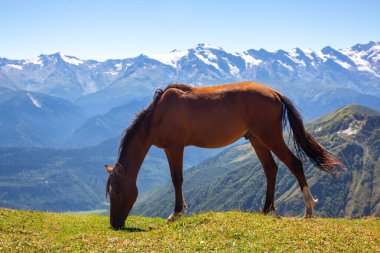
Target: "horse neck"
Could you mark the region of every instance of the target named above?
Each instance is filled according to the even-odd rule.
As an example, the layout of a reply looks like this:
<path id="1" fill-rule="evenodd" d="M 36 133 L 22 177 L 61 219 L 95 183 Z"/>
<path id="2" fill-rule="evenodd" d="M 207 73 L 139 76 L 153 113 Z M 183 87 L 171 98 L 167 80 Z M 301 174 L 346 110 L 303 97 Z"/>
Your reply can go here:
<path id="1" fill-rule="evenodd" d="M 118 161 L 118 163 L 122 165 L 130 178 L 136 180 L 138 173 L 146 155 L 152 145 L 149 136 L 145 133 L 143 129 L 139 129 L 135 135 L 131 137 L 131 139 L 128 143 L 128 147 L 126 147 L 126 150 L 121 149 Z"/>

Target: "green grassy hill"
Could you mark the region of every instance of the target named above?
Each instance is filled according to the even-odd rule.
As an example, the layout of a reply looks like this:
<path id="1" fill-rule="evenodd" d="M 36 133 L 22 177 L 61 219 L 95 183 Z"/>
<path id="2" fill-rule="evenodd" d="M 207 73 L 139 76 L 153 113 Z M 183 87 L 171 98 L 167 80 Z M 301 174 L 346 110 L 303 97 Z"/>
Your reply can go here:
<path id="1" fill-rule="evenodd" d="M 380 252 L 380 222 L 378 218 L 369 217 L 357 220 L 341 219 L 322 219 L 282 218 L 252 213 L 246 213 L 233 211 L 225 213 L 210 212 L 191 216 L 167 225 L 165 220 L 160 218 L 128 217 L 125 230 L 113 231 L 108 225 L 108 217 L 104 216 L 48 213 L 0 209 L 0 252 L 146 252 L 207 252 L 211 251 L 230 252 Z"/>
<path id="2" fill-rule="evenodd" d="M 309 123 L 307 127 L 326 148 L 341 158 L 348 168 L 348 172 L 343 174 L 342 178 L 334 178 L 330 175 L 319 170 L 309 162 L 304 163 L 305 173 L 312 192 L 319 201 L 315 207 L 315 215 L 322 217 L 360 217 L 370 215 L 380 216 L 380 113 L 365 107 L 354 105 L 349 105 Z M 244 210 L 257 211 L 261 210 L 266 189 L 266 179 L 261 166 L 250 144 L 243 144 L 226 150 L 194 167 L 187 171 L 184 176 L 184 197 L 188 206 L 187 213 L 194 213 L 208 211 Z M 278 162 L 279 168 L 276 186 L 275 205 L 280 215 L 303 215 L 304 209 L 303 197 L 295 178 L 282 163 Z M 139 199 L 132 211 L 136 214 L 147 216 L 157 216 L 166 217 L 172 212 L 174 204 L 174 193 L 172 185 L 168 184 Z"/>

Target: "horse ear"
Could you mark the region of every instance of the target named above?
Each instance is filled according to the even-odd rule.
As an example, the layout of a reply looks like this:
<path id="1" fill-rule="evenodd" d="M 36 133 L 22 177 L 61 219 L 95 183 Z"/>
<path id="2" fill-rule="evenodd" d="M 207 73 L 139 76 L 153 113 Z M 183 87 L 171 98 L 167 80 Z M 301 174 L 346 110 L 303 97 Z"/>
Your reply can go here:
<path id="1" fill-rule="evenodd" d="M 111 166 L 107 165 L 105 165 L 105 169 L 106 167 L 107 172 L 111 174 L 113 172 L 113 168 Z"/>

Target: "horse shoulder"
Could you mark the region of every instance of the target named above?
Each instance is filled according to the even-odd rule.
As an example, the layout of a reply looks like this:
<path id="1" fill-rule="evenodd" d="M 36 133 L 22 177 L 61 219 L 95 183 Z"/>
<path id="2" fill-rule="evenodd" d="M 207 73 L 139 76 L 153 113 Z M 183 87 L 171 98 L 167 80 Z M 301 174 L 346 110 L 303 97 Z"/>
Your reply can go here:
<path id="1" fill-rule="evenodd" d="M 180 91 L 174 88 L 169 88 L 171 89 L 166 90 L 158 102 L 154 110 L 152 122 L 156 126 L 160 124 L 163 118 L 164 117 L 169 114 L 173 113 L 178 107 L 178 103 L 181 95 Z"/>

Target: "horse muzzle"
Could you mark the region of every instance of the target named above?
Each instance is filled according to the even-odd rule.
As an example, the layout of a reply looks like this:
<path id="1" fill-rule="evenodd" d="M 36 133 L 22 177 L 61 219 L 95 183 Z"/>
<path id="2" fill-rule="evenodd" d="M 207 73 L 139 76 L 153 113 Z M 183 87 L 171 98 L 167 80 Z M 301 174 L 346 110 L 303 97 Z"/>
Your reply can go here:
<path id="1" fill-rule="evenodd" d="M 125 224 L 125 219 L 111 219 L 110 221 L 110 225 L 111 225 L 113 229 L 117 230 L 123 228 Z"/>

